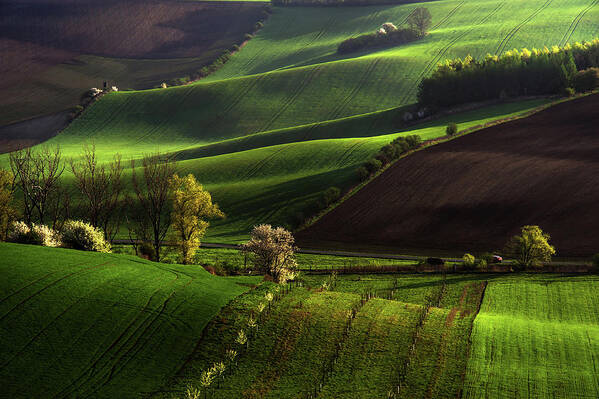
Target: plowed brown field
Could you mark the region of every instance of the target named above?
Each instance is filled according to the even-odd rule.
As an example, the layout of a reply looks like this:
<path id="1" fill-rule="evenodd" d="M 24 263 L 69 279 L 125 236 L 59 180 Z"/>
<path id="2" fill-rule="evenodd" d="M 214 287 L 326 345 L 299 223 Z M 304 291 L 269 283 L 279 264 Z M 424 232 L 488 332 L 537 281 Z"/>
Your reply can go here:
<path id="1" fill-rule="evenodd" d="M 323 244 L 345 246 L 382 246 L 405 250 L 432 249 L 458 251 L 481 251 L 501 249 L 510 236 L 518 232 L 521 226 L 531 224 L 538 225 L 552 236 L 552 242 L 561 256 L 585 256 L 599 251 L 599 95 L 593 95 L 557 105 L 527 118 L 492 127 L 418 152 L 401 160 L 312 226 L 298 234 L 299 246 L 318 246 Z"/>

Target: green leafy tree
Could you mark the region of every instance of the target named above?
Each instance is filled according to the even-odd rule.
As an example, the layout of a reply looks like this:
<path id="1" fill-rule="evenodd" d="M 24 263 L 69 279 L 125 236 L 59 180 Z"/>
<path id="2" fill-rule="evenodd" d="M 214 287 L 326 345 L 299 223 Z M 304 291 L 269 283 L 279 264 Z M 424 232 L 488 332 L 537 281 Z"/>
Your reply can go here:
<path id="1" fill-rule="evenodd" d="M 411 29 L 417 32 L 420 36 L 424 36 L 427 32 L 431 25 L 432 17 L 428 9 L 423 7 L 419 7 L 414 10 L 410 15 L 407 20 L 407 22 Z"/>
<path id="2" fill-rule="evenodd" d="M 219 208 L 217 204 L 213 204 L 211 194 L 204 189 L 202 185 L 198 183 L 194 176 L 190 174 L 184 177 L 179 177 L 176 173 L 171 179 L 173 202 L 173 208 L 171 217 L 173 229 L 176 241 L 181 251 L 182 259 L 184 264 L 188 264 L 192 262 L 194 254 L 200 246 L 200 242 L 209 226 L 209 222 L 205 219 L 210 219 L 218 217 L 224 217 L 224 213 Z"/>
<path id="3" fill-rule="evenodd" d="M 505 252 L 516 260 L 518 264 L 521 268 L 526 268 L 539 265 L 543 262 L 547 262 L 551 260 L 551 256 L 556 253 L 555 248 L 549 244 L 550 236 L 542 231 L 539 226 L 534 226 L 529 225 L 522 227 L 520 235 L 516 235 L 511 238 L 506 245 Z"/>

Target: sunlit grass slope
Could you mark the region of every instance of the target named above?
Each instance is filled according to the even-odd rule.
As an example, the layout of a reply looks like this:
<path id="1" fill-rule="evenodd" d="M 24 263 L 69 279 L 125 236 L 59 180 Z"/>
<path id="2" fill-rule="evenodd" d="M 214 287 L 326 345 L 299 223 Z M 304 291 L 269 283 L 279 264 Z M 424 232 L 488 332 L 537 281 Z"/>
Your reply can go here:
<path id="1" fill-rule="evenodd" d="M 258 282 L 259 278 L 221 278 L 213 276 L 198 267 L 157 264 L 130 256 L 93 253 L 33 246 L 0 243 L 0 375 L 1 397 L 136 397 L 156 389 L 176 372 L 193 350 L 206 323 L 231 299 L 247 290 L 249 284 Z"/>
<path id="2" fill-rule="evenodd" d="M 599 377 L 597 373 L 599 350 L 599 301 L 596 294 L 599 286 L 599 280 L 596 276 L 563 278 L 534 276 L 529 278 L 492 283 L 488 286 L 480 312 L 475 321 L 472 336 L 472 349 L 467 372 L 464 398 L 490 397 L 495 398 L 527 397 L 532 398 L 595 398 L 599 396 Z"/>

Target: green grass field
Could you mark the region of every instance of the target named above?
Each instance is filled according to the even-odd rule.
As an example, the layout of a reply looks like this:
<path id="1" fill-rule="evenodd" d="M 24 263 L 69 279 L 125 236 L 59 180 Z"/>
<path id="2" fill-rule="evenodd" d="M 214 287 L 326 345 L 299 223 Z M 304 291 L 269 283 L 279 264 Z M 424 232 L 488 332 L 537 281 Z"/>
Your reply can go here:
<path id="1" fill-rule="evenodd" d="M 530 276 L 522 278 L 490 283 L 486 291 L 481 310 L 474 324 L 472 335 L 472 350 L 468 365 L 464 397 L 469 398 L 491 397 L 496 398 L 511 398 L 518 397 L 541 398 L 553 397 L 568 398 L 596 398 L 599 394 L 599 378 L 596 371 L 599 352 L 599 305 L 596 292 L 599 281 L 598 276 L 579 277 Z"/>
<path id="2" fill-rule="evenodd" d="M 3 397 L 136 397 L 143 393 L 155 390 L 176 372 L 193 350 L 205 326 L 220 308 L 236 296 L 248 290 L 249 285 L 259 282 L 261 278 L 221 278 L 210 275 L 200 267 L 186 267 L 153 263 L 132 256 L 88 253 L 70 250 L 0 243 L 0 354 L 0 383 Z"/>

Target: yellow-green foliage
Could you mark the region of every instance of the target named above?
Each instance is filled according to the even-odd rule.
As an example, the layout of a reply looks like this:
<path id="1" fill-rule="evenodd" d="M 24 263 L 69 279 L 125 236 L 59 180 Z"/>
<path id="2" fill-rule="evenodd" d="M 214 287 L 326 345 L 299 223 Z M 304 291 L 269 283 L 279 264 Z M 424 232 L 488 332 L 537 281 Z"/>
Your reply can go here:
<path id="1" fill-rule="evenodd" d="M 171 182 L 173 193 L 172 229 L 174 233 L 174 237 L 181 251 L 184 264 L 192 263 L 193 257 L 200 245 L 200 241 L 204 235 L 209 225 L 207 219 L 219 217 L 224 217 L 224 213 L 219 209 L 218 205 L 212 203 L 212 198 L 209 192 L 205 190 L 192 174 L 182 177 L 175 174 L 172 178 Z"/>

